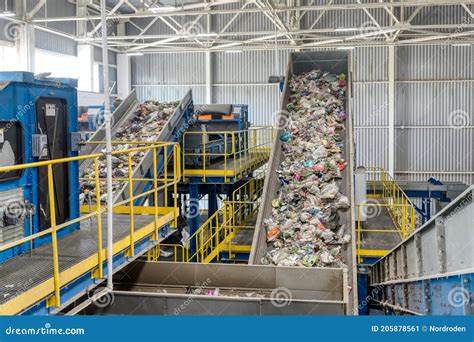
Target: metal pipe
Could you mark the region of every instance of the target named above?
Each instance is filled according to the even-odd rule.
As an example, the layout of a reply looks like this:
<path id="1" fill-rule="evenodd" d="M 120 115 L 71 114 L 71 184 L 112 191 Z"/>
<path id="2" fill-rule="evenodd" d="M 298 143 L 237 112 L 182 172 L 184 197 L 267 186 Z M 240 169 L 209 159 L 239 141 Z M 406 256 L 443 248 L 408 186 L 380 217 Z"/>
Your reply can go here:
<path id="1" fill-rule="evenodd" d="M 103 83 L 105 100 L 104 106 L 106 141 L 107 191 L 107 286 L 111 291 L 113 288 L 113 209 L 112 176 L 112 146 L 111 123 L 110 101 L 109 86 L 108 59 L 107 36 L 106 0 L 100 0 L 101 9 L 102 39 L 103 74 Z"/>

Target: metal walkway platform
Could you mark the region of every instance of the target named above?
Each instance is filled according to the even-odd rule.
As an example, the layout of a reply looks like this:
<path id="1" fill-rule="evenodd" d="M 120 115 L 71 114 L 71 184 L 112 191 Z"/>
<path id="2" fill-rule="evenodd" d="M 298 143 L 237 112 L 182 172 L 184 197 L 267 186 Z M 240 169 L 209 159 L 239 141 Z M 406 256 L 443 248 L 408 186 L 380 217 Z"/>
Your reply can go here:
<path id="1" fill-rule="evenodd" d="M 19 314 L 26 310 L 30 310 L 34 313 L 46 314 L 57 308 L 48 308 L 45 300 L 54 293 L 52 255 L 52 249 L 50 245 L 45 245 L 33 250 L 32 256 L 28 253 L 19 256 L 0 264 L 0 314 Z M 97 226 L 95 218 L 90 220 L 81 222 L 81 228 L 64 237 L 58 239 L 60 282 L 62 288 L 81 277 L 85 275 L 89 280 L 89 286 L 99 283 L 101 279 L 95 279 L 94 270 L 98 267 Z M 114 243 L 113 247 L 114 257 L 114 266 L 123 266 L 134 259 L 125 257 L 120 260 L 116 260 L 117 255 L 126 251 L 130 246 L 130 216 L 126 214 L 114 214 Z M 148 239 L 155 231 L 154 215 L 134 215 L 134 234 L 135 256 L 146 251 L 155 244 Z M 172 231 L 168 225 L 174 220 L 174 215 L 171 210 L 168 214 L 160 215 L 157 223 L 159 228 L 159 240 L 166 238 Z M 103 233 L 102 250 L 104 261 L 106 254 L 106 216 L 102 215 L 102 229 Z M 84 285 L 75 295 L 82 293 L 87 289 Z M 43 305 L 39 304 L 35 308 L 31 309 L 32 306 L 44 301 Z M 148 248 L 144 244 L 144 240 L 148 240 Z"/>
<path id="2" fill-rule="evenodd" d="M 380 199 L 372 198 L 371 202 L 374 206 L 369 207 L 371 212 L 367 214 L 367 221 L 363 222 L 361 231 L 360 242 L 358 246 L 357 254 L 362 257 L 380 257 L 384 255 L 402 240 L 400 233 L 399 233 L 387 208 L 383 206 L 383 201 Z"/>
<path id="3" fill-rule="evenodd" d="M 205 178 L 215 177 L 226 178 L 228 182 L 233 182 L 235 178 L 242 178 L 245 174 L 253 171 L 264 165 L 268 160 L 269 151 L 267 152 L 263 151 L 258 153 L 254 153 L 247 158 L 242 157 L 240 158 L 229 158 L 226 160 L 218 160 L 209 165 L 205 168 L 194 168 L 186 167 L 183 172 L 183 177 L 192 178 L 193 183 L 200 178 L 203 178 L 203 182 L 205 182 Z"/>

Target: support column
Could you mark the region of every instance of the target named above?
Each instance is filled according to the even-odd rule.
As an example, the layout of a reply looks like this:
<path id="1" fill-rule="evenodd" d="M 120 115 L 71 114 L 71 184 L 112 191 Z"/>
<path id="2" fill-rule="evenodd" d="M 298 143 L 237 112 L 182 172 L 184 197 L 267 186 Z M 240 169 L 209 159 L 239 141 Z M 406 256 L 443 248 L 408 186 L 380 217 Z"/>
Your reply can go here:
<path id="1" fill-rule="evenodd" d="M 130 56 L 124 53 L 119 53 L 121 54 L 117 54 L 117 92 L 118 98 L 123 99 L 127 97 L 131 90 L 131 77 L 130 60 Z"/>
<path id="2" fill-rule="evenodd" d="M 212 51 L 208 50 L 205 53 L 205 67 L 206 77 L 205 81 L 206 95 L 206 104 L 211 104 L 212 102 L 212 62 L 211 64 L 212 57 L 211 52 Z M 211 28 L 212 24 L 211 20 L 211 16 L 209 13 L 207 16 L 207 24 L 206 31 L 208 34 L 211 33 Z"/>
<path id="3" fill-rule="evenodd" d="M 206 93 L 206 104 L 211 104 L 212 102 L 212 69 L 211 60 L 212 56 L 210 51 L 206 51 L 205 54 L 205 61 L 206 67 L 205 65 L 206 77 L 205 83 Z"/>
<path id="4" fill-rule="evenodd" d="M 189 195 L 188 208 L 189 212 L 188 217 L 189 232 L 191 237 L 199 228 L 200 211 L 199 208 L 199 184 L 189 184 Z M 193 255 L 198 247 L 196 243 L 196 239 L 192 239 L 190 242 L 189 251 L 189 255 Z M 195 261 L 194 259 L 190 261 Z"/>
<path id="5" fill-rule="evenodd" d="M 388 171 L 392 177 L 394 177 L 395 165 L 395 48 L 392 44 L 388 48 L 388 82 L 389 80 L 388 89 Z"/>
<path id="6" fill-rule="evenodd" d="M 84 91 L 93 91 L 94 80 L 94 76 L 93 53 L 94 53 L 92 45 L 79 44 L 77 47 L 77 51 L 80 71 L 80 76 L 78 82 L 78 89 Z"/>
<path id="7" fill-rule="evenodd" d="M 210 188 L 208 194 L 208 218 L 210 218 L 218 209 L 218 202 L 216 185 L 210 185 Z"/>
<path id="8" fill-rule="evenodd" d="M 18 66 L 20 70 L 25 71 L 35 72 L 35 34 L 34 27 L 30 24 L 21 24 L 18 31 L 19 32 L 18 37 L 16 41 L 16 50 L 17 56 Z"/>
<path id="9" fill-rule="evenodd" d="M 19 70 L 26 71 L 35 72 L 35 30 L 32 24 L 27 23 L 25 24 L 12 24 L 18 26 L 15 26 L 15 45 L 17 65 Z M 15 1 L 15 13 L 20 17 L 26 20 L 27 14 L 26 9 L 23 1 Z"/>

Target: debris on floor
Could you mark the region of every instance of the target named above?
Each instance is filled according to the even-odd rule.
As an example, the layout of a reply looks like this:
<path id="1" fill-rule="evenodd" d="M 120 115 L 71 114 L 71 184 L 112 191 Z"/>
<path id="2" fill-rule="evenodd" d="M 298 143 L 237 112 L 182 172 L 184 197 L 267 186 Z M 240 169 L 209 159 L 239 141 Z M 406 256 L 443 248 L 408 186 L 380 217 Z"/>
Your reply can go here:
<path id="1" fill-rule="evenodd" d="M 339 223 L 339 210 L 347 210 L 350 206 L 350 201 L 340 190 L 339 186 L 341 175 L 347 164 L 343 157 L 344 144 L 340 134 L 345 130 L 344 122 L 347 116 L 344 107 L 346 88 L 345 74 L 335 75 L 315 70 L 295 77 L 290 82 L 291 95 L 287 106 L 288 116 L 287 124 L 280 136 L 282 143 L 282 160 L 277 172 L 281 187 L 277 198 L 272 201 L 272 216 L 264 222 L 267 235 L 268 250 L 261 263 L 283 266 L 328 267 L 345 267 L 342 253 L 344 244 L 350 243 L 350 235 L 346 233 L 344 224 Z"/>
<path id="2" fill-rule="evenodd" d="M 145 142 L 156 141 L 158 135 L 178 106 L 180 101 L 168 102 L 147 101 L 140 105 L 133 118 L 129 123 L 120 128 L 112 139 L 115 141 L 123 141 L 125 144 L 114 145 L 112 150 L 122 150 L 137 147 L 137 145 L 127 144 L 127 142 Z M 127 154 L 122 154 L 112 156 L 113 178 L 128 178 L 128 158 Z M 80 204 L 95 203 L 95 182 L 91 180 L 81 182 Z M 133 170 L 142 161 L 146 151 L 132 152 L 132 166 Z M 105 159 L 100 159 L 99 164 L 99 175 L 101 179 L 107 177 Z M 81 176 L 83 178 L 95 178 L 93 163 Z M 101 202 L 106 202 L 107 198 L 105 180 L 101 182 Z M 121 188 L 124 182 L 116 181 L 113 184 L 113 192 Z"/>

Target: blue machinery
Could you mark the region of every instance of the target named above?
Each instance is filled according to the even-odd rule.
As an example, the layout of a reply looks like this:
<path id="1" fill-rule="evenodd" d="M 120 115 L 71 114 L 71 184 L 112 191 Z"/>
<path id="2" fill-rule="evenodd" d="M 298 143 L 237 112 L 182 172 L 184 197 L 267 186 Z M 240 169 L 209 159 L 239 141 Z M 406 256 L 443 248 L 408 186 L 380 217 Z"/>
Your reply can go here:
<path id="1" fill-rule="evenodd" d="M 77 156 L 80 137 L 77 133 L 77 106 L 76 91 L 77 81 L 72 79 L 35 79 L 33 73 L 23 72 L 1 72 L 0 77 L 1 84 L 0 93 L 0 154 L 1 166 L 7 166 Z M 27 169 L 0 173 L 0 199 L 3 210 L 0 220 L 1 231 L 0 245 L 41 231 L 51 226 L 48 210 L 47 174 L 42 169 Z M 79 216 L 79 208 L 78 195 L 79 191 L 78 166 L 76 161 L 68 166 L 56 165 L 53 169 L 56 189 L 61 189 L 55 198 L 56 218 L 58 224 Z M 0 262 L 13 256 L 27 251 L 49 241 L 51 237 L 41 237 L 33 242 L 32 246 L 26 243 L 22 245 L 0 253 Z M 77 224 L 62 230 L 58 236 L 62 236 L 79 227 Z"/>

